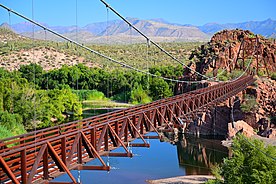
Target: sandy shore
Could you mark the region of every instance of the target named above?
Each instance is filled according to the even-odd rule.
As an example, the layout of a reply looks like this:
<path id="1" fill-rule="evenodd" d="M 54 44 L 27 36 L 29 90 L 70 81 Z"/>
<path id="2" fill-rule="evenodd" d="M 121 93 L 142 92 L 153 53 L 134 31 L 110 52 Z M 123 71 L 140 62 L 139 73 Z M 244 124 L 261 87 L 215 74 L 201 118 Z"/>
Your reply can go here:
<path id="1" fill-rule="evenodd" d="M 208 175 L 190 175 L 186 176 L 182 176 L 169 178 L 154 180 L 148 180 L 147 183 L 150 184 L 199 184 L 204 183 L 208 180 L 211 179 L 216 179 L 212 176 Z"/>

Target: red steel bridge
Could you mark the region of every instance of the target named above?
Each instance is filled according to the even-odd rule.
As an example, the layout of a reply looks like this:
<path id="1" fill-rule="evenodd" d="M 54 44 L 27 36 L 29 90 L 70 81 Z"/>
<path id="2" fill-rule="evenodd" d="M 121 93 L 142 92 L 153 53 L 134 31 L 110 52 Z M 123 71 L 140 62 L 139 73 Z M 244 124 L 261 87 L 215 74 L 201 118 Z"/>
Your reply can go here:
<path id="1" fill-rule="evenodd" d="M 22 183 L 57 183 L 50 180 L 62 174 L 68 174 L 71 180 L 70 182 L 58 182 L 61 183 L 78 183 L 70 171 L 71 170 L 110 170 L 110 167 L 105 163 L 101 157 L 106 155 L 120 157 L 133 157 L 132 153 L 128 150 L 128 146 L 147 147 L 151 146 L 145 140 L 145 134 L 151 132 L 157 132 L 156 138 L 160 137 L 159 128 L 169 131 L 174 128 L 185 129 L 186 125 L 196 118 L 197 114 L 215 106 L 220 103 L 242 91 L 255 80 L 250 76 L 245 76 L 226 83 L 219 83 L 215 85 L 157 101 L 147 104 L 116 111 L 76 121 L 49 128 L 36 131 L 21 135 L 0 140 L 0 183 L 13 183 L 17 184 Z M 100 159 L 101 165 L 89 166 L 84 164 L 94 159 Z M 112 151 L 119 147 L 123 147 L 124 152 L 120 153 Z M 130 143 L 137 138 L 141 138 L 141 143 Z"/>

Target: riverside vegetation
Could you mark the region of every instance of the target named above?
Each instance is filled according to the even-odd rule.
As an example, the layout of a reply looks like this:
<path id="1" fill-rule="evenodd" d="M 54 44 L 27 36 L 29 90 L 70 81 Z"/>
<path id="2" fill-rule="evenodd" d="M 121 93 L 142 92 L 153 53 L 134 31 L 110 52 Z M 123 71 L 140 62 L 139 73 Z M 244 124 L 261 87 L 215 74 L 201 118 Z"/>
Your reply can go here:
<path id="1" fill-rule="evenodd" d="M 82 115 L 82 100 L 84 104 L 97 102 L 102 104 L 103 101 L 107 102 L 110 98 L 115 101 L 135 104 L 146 103 L 173 95 L 174 84 L 171 82 L 167 82 L 161 78 L 152 78 L 147 75 L 132 71 L 117 69 L 110 71 L 100 68 L 90 68 L 81 64 L 73 66 L 64 66 L 59 69 L 44 71 L 40 65 L 34 64 L 22 65 L 18 71 L 8 71 L 2 68 L 0 70 L 0 132 L 1 138 L 20 134 L 32 129 L 49 127 L 65 121 L 68 114 L 73 114 L 76 118 Z M 183 68 L 178 66 L 176 67 L 154 67 L 149 69 L 150 73 L 175 78 L 181 76 Z"/>
<path id="2" fill-rule="evenodd" d="M 33 40 L 16 34 L 10 30 L 5 28 L 0 28 L 0 65 L 2 68 L 0 71 L 0 114 L 1 138 L 19 134 L 35 128 L 44 128 L 68 121 L 69 114 L 75 117 L 81 117 L 83 108 L 117 107 L 118 103 L 116 104 L 111 101 L 124 102 L 126 107 L 130 104 L 136 104 L 147 103 L 161 98 L 170 97 L 173 93 L 175 83 L 166 81 L 160 78 L 153 78 L 147 75 L 123 68 L 91 53 L 85 50 L 79 48 L 70 43 L 41 40 Z M 183 68 L 171 59 L 154 47 L 141 42 L 140 44 L 118 45 L 91 45 L 90 47 L 113 58 L 145 71 L 147 70 L 151 73 L 160 76 L 177 79 L 183 75 Z M 202 43 L 161 43 L 162 46 L 184 63 L 190 62 L 186 59 L 193 51 L 191 50 L 197 47 Z M 241 71 L 237 70 L 233 70 L 229 75 L 226 71 L 217 76 L 221 80 L 226 80 L 240 75 Z M 197 63 L 197 60 L 192 60 L 191 62 Z M 251 109 L 245 106 L 244 109 Z"/>
<path id="3" fill-rule="evenodd" d="M 232 158 L 226 158 L 223 163 L 219 166 L 213 167 L 212 171 L 216 179 L 208 181 L 207 184 L 224 184 L 222 183 L 233 184 L 255 183 L 264 184 L 262 183 L 271 184 L 276 184 L 276 161 L 275 163 L 276 155 L 276 151 L 275 146 L 267 145 L 269 146 L 264 146 L 264 144 L 261 140 L 247 138 L 242 135 L 237 135 L 233 142 L 232 149 Z"/>
<path id="4" fill-rule="evenodd" d="M 165 81 L 160 78 L 153 78 L 147 75 L 123 68 L 109 61 L 67 42 L 58 42 L 43 40 L 30 39 L 19 35 L 6 28 L 0 28 L 0 76 L 0 138 L 7 137 L 23 133 L 30 130 L 43 128 L 56 125 L 69 120 L 68 117 L 81 118 L 83 108 L 91 107 L 96 108 L 104 106 L 109 107 L 115 107 L 118 105 L 111 101 L 124 102 L 125 107 L 130 106 L 127 104 L 137 104 L 146 103 L 173 95 L 174 83 Z M 148 46 L 145 42 L 140 44 L 118 45 L 89 45 L 93 49 L 127 64 L 156 75 L 176 79 L 181 76 L 184 69 L 154 47 Z M 194 47 L 201 43 L 162 43 L 162 46 L 171 53 L 175 55 L 184 62 L 187 62 L 186 57 Z"/>
<path id="5" fill-rule="evenodd" d="M 136 104 L 147 103 L 162 98 L 168 97 L 173 94 L 175 83 L 166 81 L 160 78 L 153 78 L 147 75 L 143 74 L 123 68 L 107 60 L 67 42 L 61 42 L 47 41 L 47 33 L 44 40 L 30 39 L 19 35 L 6 28 L 0 28 L 0 50 L 1 84 L 0 115 L 2 130 L 1 136 L 5 137 L 18 134 L 36 128 L 43 128 L 67 121 L 69 116 L 81 117 L 83 108 L 118 107 L 118 103 L 116 104 L 111 101 L 124 102 L 126 107 L 130 104 Z M 124 45 L 92 45 L 88 46 L 97 51 L 132 66 L 159 76 L 177 79 L 183 75 L 183 68 L 156 48 L 145 43 Z M 201 43 L 161 43 L 161 46 L 186 64 L 199 65 L 206 59 L 199 60 L 195 58 L 189 61 L 187 56 L 196 55 L 200 58 L 204 58 L 205 50 L 199 53 Z M 222 72 L 220 67 L 217 78 L 220 80 L 227 80 L 235 78 L 243 72 L 238 69 L 233 69 L 230 74 L 226 71 Z M 256 106 L 256 99 L 249 95 L 241 109 L 245 112 L 252 111 Z M 271 78 L 275 80 L 275 73 L 272 72 Z M 209 71 L 205 75 L 213 76 Z M 6 122 L 14 122 L 9 125 Z M 20 127 L 15 125 L 20 123 Z M 197 47 L 199 49 L 192 50 Z"/>

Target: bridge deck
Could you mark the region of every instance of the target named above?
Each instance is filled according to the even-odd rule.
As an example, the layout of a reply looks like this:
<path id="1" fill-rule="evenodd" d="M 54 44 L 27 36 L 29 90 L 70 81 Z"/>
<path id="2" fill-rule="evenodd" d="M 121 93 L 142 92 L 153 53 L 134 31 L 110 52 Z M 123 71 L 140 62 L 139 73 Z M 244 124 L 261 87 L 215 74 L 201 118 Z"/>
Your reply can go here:
<path id="1" fill-rule="evenodd" d="M 110 169 L 101 158 L 102 155 L 131 157 L 132 156 L 127 147 L 133 139 L 140 138 L 142 143 L 138 144 L 134 144 L 131 146 L 149 146 L 145 140 L 143 135 L 152 131 L 158 132 L 158 127 L 175 128 L 182 128 L 194 118 L 199 113 L 206 109 L 224 101 L 228 98 L 235 95 L 246 88 L 250 84 L 254 81 L 253 76 L 247 76 L 231 82 L 225 83 L 220 83 L 216 85 L 196 90 L 191 92 L 160 100 L 147 104 L 141 105 L 96 116 L 78 121 L 71 122 L 57 126 L 1 140 L 0 141 L 0 183 L 47 183 L 55 176 L 66 173 L 68 174 L 73 183 L 78 183 L 70 172 L 71 169 L 90 170 L 108 170 Z M 95 158 L 99 159 L 102 165 L 98 166 L 86 166 L 85 163 Z M 119 153 L 112 152 L 112 150 L 121 146 L 124 148 L 124 153 Z"/>

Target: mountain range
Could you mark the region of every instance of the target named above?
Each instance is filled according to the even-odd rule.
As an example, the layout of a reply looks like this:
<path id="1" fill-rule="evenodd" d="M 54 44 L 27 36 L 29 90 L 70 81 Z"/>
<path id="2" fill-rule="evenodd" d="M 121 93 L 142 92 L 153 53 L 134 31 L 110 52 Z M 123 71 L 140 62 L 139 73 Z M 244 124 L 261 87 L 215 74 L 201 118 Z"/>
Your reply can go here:
<path id="1" fill-rule="evenodd" d="M 127 18 L 128 21 L 152 39 L 158 42 L 202 41 L 206 41 L 215 33 L 224 29 L 240 29 L 249 30 L 256 34 L 260 34 L 266 37 L 276 37 L 276 20 L 269 19 L 262 21 L 252 21 L 240 23 L 230 23 L 226 24 L 210 23 L 200 26 L 175 24 L 161 19 L 142 20 L 135 18 Z M 52 26 L 42 23 L 45 26 L 72 39 L 76 39 L 80 42 L 85 43 L 112 43 L 141 42 L 146 39 L 141 36 L 132 28 L 127 24 L 121 20 L 111 20 L 113 21 L 92 23 L 82 27 L 70 26 Z M 27 22 L 24 22 L 11 25 L 11 28 L 17 33 L 30 37 L 32 36 L 33 29 L 33 25 Z M 50 34 L 35 26 L 34 28 L 35 34 L 35 38 L 40 39 L 45 39 L 61 41 L 58 37 Z M 7 26 L 7 24 L 3 24 L 1 26 Z"/>
<path id="2" fill-rule="evenodd" d="M 214 33 L 224 29 L 237 29 L 249 30 L 254 33 L 256 34 L 260 34 L 266 37 L 274 37 L 275 39 L 276 29 L 276 21 L 271 19 L 266 19 L 268 20 L 260 21 L 252 21 L 240 23 L 230 23 L 226 24 L 210 23 L 206 24 L 202 26 L 198 26 L 198 28 L 202 31 L 207 34 L 214 34 Z"/>

